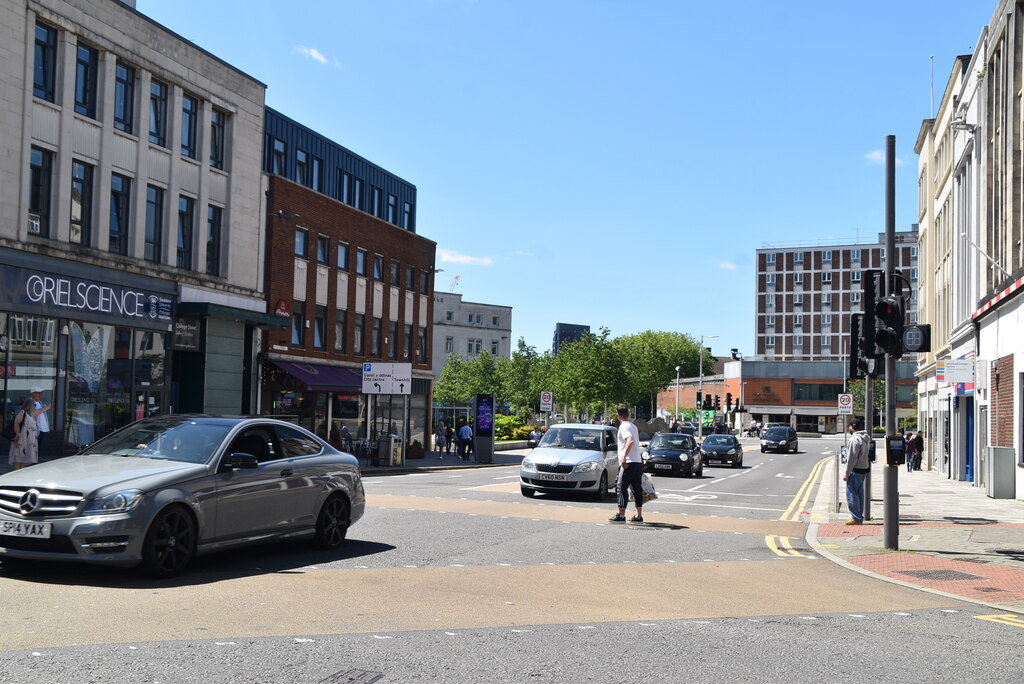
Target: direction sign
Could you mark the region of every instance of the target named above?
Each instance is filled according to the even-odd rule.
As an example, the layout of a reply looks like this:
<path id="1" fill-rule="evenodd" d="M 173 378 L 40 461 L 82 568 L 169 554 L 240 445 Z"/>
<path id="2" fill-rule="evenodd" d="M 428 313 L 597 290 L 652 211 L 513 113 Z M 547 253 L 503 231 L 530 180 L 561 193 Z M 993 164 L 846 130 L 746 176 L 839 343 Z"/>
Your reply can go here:
<path id="1" fill-rule="evenodd" d="M 543 412 L 549 412 L 553 410 L 553 405 L 554 401 L 553 392 L 549 391 L 542 391 L 540 397 L 540 410 Z"/>
<path id="2" fill-rule="evenodd" d="M 411 363 L 379 363 L 365 362 L 363 366 L 362 390 L 363 394 L 411 394 Z"/>
<path id="3" fill-rule="evenodd" d="M 853 415 L 853 394 L 838 394 L 838 415 Z"/>

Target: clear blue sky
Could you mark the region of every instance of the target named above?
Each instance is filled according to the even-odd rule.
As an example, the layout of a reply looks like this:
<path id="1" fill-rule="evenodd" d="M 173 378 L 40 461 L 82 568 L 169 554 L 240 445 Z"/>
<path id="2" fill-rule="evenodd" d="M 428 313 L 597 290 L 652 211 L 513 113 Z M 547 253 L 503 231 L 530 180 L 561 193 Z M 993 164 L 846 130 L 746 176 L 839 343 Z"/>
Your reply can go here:
<path id="1" fill-rule="evenodd" d="M 513 337 L 547 351 L 556 321 L 608 327 L 613 337 L 651 329 L 720 337 L 708 341 L 719 356 L 734 347 L 754 353 L 755 249 L 804 241 L 846 242 L 869 239 L 884 230 L 884 137 L 897 135 L 897 230 L 906 230 L 917 219 L 917 157 L 912 150 L 922 121 L 932 115 L 931 55 L 937 107 L 957 55 L 970 53 L 997 6 L 997 0 L 861 0 L 850 2 L 736 0 L 730 3 L 649 0 L 138 0 L 138 10 L 267 85 L 266 103 L 418 186 L 418 233 L 438 243 L 437 290 L 447 291 L 455 275 L 463 299 L 513 307 Z"/>

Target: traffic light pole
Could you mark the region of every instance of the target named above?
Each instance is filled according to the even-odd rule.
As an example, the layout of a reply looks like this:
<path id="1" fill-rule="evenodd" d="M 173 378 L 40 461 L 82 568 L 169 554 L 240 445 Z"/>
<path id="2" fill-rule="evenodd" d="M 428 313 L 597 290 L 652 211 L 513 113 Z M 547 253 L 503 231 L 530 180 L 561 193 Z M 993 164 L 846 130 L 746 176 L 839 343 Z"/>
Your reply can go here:
<path id="1" fill-rule="evenodd" d="M 886 256 L 883 281 L 884 292 L 887 296 L 897 294 L 894 275 L 896 258 L 895 239 L 895 135 L 888 135 L 886 139 L 885 225 L 885 242 Z M 890 464 L 887 456 L 884 479 L 884 502 L 883 525 L 884 548 L 898 551 L 899 520 L 898 483 L 899 465 Z M 896 435 L 896 355 L 887 353 L 885 357 L 885 417 L 886 437 Z"/>

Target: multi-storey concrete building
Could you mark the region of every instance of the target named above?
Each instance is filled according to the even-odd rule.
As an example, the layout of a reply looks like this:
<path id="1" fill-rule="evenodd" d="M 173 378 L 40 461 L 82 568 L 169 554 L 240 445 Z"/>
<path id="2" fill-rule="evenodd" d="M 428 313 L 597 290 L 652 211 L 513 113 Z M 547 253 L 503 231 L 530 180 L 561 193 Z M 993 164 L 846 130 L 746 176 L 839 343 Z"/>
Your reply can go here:
<path id="1" fill-rule="evenodd" d="M 556 323 L 552 345 L 552 354 L 557 355 L 561 345 L 579 340 L 585 335 L 590 334 L 590 327 L 586 325 L 560 323 Z"/>
<path id="2" fill-rule="evenodd" d="M 464 301 L 462 294 L 436 292 L 434 296 L 433 355 L 433 369 L 435 377 L 439 379 L 449 355 L 455 354 L 465 359 L 472 359 L 484 351 L 497 358 L 511 358 L 512 307 Z"/>
<path id="3" fill-rule="evenodd" d="M 168 410 L 249 413 L 256 408 L 257 326 L 275 325 L 263 298 L 261 163 L 264 85 L 138 13 L 132 3 L 109 0 L 14 0 L 0 4 L 0 135 L 5 153 L 0 158 L 0 264 L 4 285 L 0 290 L 0 333 L 5 405 L 24 395 L 31 384 L 44 387 L 54 438 L 73 448 L 147 414 Z"/>
<path id="4" fill-rule="evenodd" d="M 263 410 L 271 413 L 296 415 L 304 425 L 326 436 L 339 437 L 344 425 L 353 439 L 373 439 L 382 434 L 397 434 L 407 442 L 428 443 L 432 387 L 430 350 L 435 243 L 415 233 L 416 187 L 274 110 L 266 108 L 264 170 L 266 174 L 268 306 L 289 325 L 284 330 L 268 331 L 263 366 Z M 412 384 L 401 394 L 363 394 L 362 387 L 363 362 L 410 363 Z"/>
<path id="5" fill-rule="evenodd" d="M 863 311 L 863 274 L 865 270 L 885 268 L 884 235 L 879 235 L 879 242 L 820 246 L 767 247 L 757 250 L 756 316 L 757 324 L 755 357 L 771 361 L 845 361 L 848 357 L 849 347 L 850 313 Z M 915 230 L 896 233 L 897 251 L 895 268 L 901 270 L 908 283 L 910 297 L 908 309 L 910 320 L 914 320 L 917 301 L 917 234 Z"/>

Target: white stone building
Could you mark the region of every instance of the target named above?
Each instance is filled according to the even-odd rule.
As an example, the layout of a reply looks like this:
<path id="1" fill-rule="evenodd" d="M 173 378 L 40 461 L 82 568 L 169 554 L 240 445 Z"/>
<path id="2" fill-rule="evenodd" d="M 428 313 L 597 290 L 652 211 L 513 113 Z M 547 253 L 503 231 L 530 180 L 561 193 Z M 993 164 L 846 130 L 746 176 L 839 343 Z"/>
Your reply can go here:
<path id="1" fill-rule="evenodd" d="M 439 379 L 449 356 L 453 353 L 470 360 L 485 351 L 498 358 L 511 358 L 512 307 L 463 301 L 461 294 L 435 292 L 433 312 L 433 340 L 432 366 L 435 378 Z"/>

